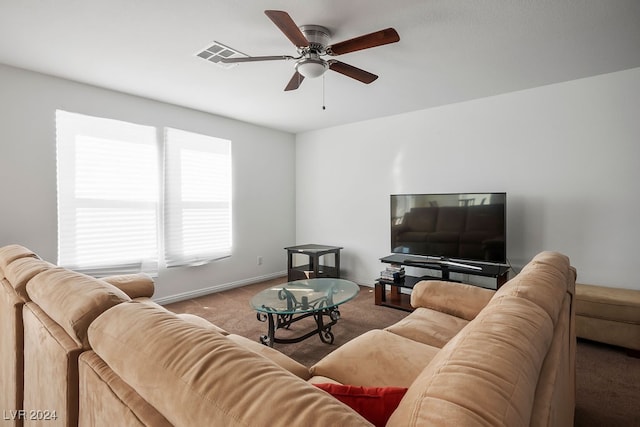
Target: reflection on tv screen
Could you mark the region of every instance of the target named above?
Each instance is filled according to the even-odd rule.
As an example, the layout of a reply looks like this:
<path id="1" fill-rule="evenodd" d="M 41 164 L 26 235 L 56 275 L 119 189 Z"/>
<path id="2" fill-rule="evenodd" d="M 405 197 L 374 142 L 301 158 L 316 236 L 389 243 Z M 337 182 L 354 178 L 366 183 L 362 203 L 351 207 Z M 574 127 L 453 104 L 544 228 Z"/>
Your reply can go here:
<path id="1" fill-rule="evenodd" d="M 506 264 L 506 193 L 452 193 L 450 194 L 413 194 L 391 195 L 391 252 L 397 253 L 464 260 L 492 262 Z"/>

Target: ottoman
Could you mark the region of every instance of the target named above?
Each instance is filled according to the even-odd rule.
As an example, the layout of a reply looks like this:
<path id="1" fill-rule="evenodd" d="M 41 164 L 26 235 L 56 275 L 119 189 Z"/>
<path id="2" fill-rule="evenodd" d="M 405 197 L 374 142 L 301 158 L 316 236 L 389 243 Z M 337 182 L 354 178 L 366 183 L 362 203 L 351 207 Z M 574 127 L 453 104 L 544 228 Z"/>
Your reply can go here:
<path id="1" fill-rule="evenodd" d="M 576 333 L 578 337 L 626 348 L 629 354 L 635 357 L 640 357 L 640 290 L 624 289 L 582 284 L 576 284 L 575 308 L 576 320 Z"/>

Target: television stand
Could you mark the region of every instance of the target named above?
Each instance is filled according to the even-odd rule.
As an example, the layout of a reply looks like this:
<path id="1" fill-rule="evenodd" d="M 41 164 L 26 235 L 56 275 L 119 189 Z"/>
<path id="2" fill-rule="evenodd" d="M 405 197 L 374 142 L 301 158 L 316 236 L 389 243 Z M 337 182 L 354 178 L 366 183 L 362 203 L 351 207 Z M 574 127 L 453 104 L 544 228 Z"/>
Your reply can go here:
<path id="1" fill-rule="evenodd" d="M 435 280 L 452 281 L 450 273 L 457 273 L 474 276 L 489 277 L 496 279 L 496 289 L 500 288 L 507 280 L 509 267 L 504 265 L 474 262 L 463 260 L 454 260 L 434 258 L 428 258 L 403 254 L 392 254 L 379 260 L 383 263 L 431 270 L 440 271 L 440 276 L 425 275 L 421 276 L 406 275 L 396 280 L 388 280 L 380 277 L 375 284 L 375 304 L 413 312 L 410 302 L 410 294 L 402 292 L 402 289 L 411 289 L 419 282 L 423 280 Z"/>

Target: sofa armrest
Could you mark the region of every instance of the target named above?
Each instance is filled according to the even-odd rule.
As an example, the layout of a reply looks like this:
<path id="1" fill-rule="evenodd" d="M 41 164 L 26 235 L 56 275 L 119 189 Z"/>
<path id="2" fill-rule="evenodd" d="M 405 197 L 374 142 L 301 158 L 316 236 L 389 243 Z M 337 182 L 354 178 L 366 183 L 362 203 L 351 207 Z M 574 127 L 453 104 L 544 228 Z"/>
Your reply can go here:
<path id="1" fill-rule="evenodd" d="M 476 286 L 453 282 L 428 280 L 419 282 L 415 285 L 411 294 L 411 305 L 415 308 L 422 307 L 442 312 L 467 320 L 473 320 L 477 315 L 486 305 L 495 294 L 494 290 L 483 288 Z"/>
<path id="2" fill-rule="evenodd" d="M 144 273 L 139 273 L 135 274 L 128 274 L 109 276 L 101 279 L 105 281 L 121 290 L 131 298 L 131 299 L 145 297 L 152 297 L 155 290 L 154 281 L 150 276 Z"/>

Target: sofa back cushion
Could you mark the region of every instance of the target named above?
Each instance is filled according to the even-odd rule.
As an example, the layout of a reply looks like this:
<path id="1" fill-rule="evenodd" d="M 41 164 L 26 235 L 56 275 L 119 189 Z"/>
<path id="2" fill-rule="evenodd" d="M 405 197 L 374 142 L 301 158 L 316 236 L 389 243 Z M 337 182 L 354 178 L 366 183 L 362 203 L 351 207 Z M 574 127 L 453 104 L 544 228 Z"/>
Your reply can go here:
<path id="1" fill-rule="evenodd" d="M 7 265 L 17 259 L 25 257 L 38 258 L 38 256 L 32 251 L 20 245 L 12 244 L 0 248 L 0 274 L 6 269 Z"/>
<path id="2" fill-rule="evenodd" d="M 435 426 L 454 425 L 529 426 L 539 373 L 553 334 L 553 324 L 545 311 L 528 300 L 512 296 L 505 296 L 496 303 L 488 306 L 439 352 L 413 383 L 389 421 L 388 426 Z"/>
<path id="3" fill-rule="evenodd" d="M 495 291 L 479 287 L 466 284 L 435 280 L 425 280 L 417 283 L 414 287 L 411 294 L 411 304 L 413 308 L 423 307 L 438 311 L 467 320 L 472 320 L 487 304 L 495 295 Z"/>
<path id="4" fill-rule="evenodd" d="M 126 274 L 110 276 L 101 278 L 104 281 L 116 287 L 126 293 L 128 297 L 132 299 L 145 298 L 150 298 L 154 295 L 155 287 L 152 277 L 145 273 L 133 273 L 131 274 Z"/>
<path id="5" fill-rule="evenodd" d="M 29 297 L 36 304 L 55 322 L 61 326 L 71 337 L 85 348 L 89 348 L 87 336 L 87 330 L 91 322 L 100 314 L 112 306 L 130 300 L 126 294 L 114 286 L 103 281 L 77 272 L 58 267 L 41 272 L 29 281 L 26 286 Z"/>
<path id="6" fill-rule="evenodd" d="M 14 260 L 5 269 L 5 276 L 15 291 L 23 300 L 28 301 L 29 297 L 26 290 L 26 284 L 34 277 L 38 274 L 46 270 L 57 267 L 55 265 L 37 258 L 27 257 Z"/>
<path id="7" fill-rule="evenodd" d="M 153 306 L 132 301 L 111 308 L 96 319 L 89 328 L 89 340 L 93 349 L 115 373 L 175 426 L 190 426 L 201 425 L 204 419 L 209 425 L 248 426 L 298 425 L 302 419 L 306 426 L 347 425 L 351 426 L 370 425 L 365 419 L 336 399 L 257 354 L 238 345 L 219 333 L 187 323 L 172 314 Z"/>
<path id="8" fill-rule="evenodd" d="M 418 307 L 403 319 L 384 329 L 384 330 L 401 336 L 402 337 L 438 348 L 441 348 L 456 335 L 469 323 L 469 321 L 440 311 L 422 307 Z"/>
<path id="9" fill-rule="evenodd" d="M 515 296 L 529 300 L 545 310 L 555 324 L 562 306 L 566 293 L 574 294 L 576 273 L 570 265 L 569 258 L 560 253 L 547 251 L 539 253 L 523 268 L 519 274 L 499 289 L 493 296 L 493 300 L 498 300 L 506 295 Z"/>

